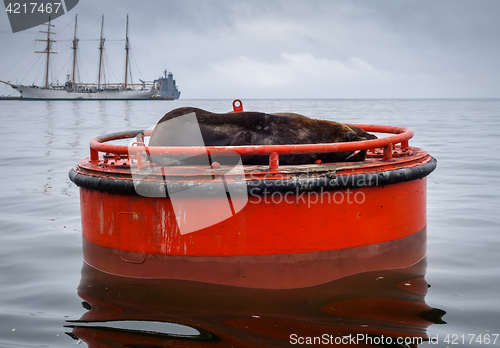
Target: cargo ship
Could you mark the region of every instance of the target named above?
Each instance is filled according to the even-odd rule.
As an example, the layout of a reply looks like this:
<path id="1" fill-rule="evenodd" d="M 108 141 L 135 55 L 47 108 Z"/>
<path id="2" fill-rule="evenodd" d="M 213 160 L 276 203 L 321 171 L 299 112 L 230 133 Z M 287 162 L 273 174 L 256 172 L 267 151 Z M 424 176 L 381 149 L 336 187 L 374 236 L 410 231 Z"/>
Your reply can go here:
<path id="1" fill-rule="evenodd" d="M 151 99 L 170 100 L 179 99 L 180 95 L 180 92 L 176 86 L 176 82 L 173 78 L 173 74 L 165 69 L 164 76 L 157 79 L 153 81 L 153 84 L 156 88 L 158 93 L 155 95 L 153 95 Z M 140 81 L 143 82 L 145 81 Z"/>

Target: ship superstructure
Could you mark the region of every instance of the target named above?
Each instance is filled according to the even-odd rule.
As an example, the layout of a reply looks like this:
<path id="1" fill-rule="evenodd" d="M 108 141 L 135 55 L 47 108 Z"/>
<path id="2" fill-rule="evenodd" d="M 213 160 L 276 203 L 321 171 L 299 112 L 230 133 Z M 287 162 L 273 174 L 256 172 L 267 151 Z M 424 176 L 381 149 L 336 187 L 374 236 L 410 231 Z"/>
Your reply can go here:
<path id="1" fill-rule="evenodd" d="M 180 91 L 179 91 L 175 81 L 171 72 L 164 70 L 164 76 L 157 79 L 153 81 L 154 86 L 156 86 L 158 93 L 155 97 L 163 99 L 170 100 L 179 99 L 180 95 Z"/>

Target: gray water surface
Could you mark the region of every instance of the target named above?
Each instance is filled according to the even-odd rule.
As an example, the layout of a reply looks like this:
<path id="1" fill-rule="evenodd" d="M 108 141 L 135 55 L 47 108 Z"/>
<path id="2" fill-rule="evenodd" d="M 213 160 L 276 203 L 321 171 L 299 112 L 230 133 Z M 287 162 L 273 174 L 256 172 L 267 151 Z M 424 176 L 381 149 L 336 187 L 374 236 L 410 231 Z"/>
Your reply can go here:
<path id="1" fill-rule="evenodd" d="M 169 101 L 0 101 L 1 138 L 0 164 L 0 347 L 68 347 L 81 342 L 65 334 L 68 321 L 80 319 L 86 311 L 77 292 L 83 263 L 78 189 L 68 178 L 68 170 L 80 160 L 89 156 L 89 140 L 103 133 L 151 127 L 168 111 L 181 106 L 193 106 L 216 112 L 225 112 L 231 109 L 231 100 L 178 100 Z M 428 243 L 426 280 L 431 286 L 425 299 L 428 305 L 445 311 L 444 324 L 433 324 L 428 329 L 428 335 L 440 338 L 439 346 L 450 346 L 443 341 L 446 335 L 500 335 L 500 162 L 498 154 L 498 134 L 500 130 L 500 99 L 450 99 L 446 100 L 243 100 L 245 111 L 296 112 L 312 117 L 352 123 L 397 125 L 412 128 L 416 134 L 410 145 L 424 148 L 438 160 L 438 168 L 428 178 Z M 167 329 L 175 333 L 188 335 L 193 329 L 172 325 Z M 466 340 L 466 345 L 482 347 L 486 344 Z"/>

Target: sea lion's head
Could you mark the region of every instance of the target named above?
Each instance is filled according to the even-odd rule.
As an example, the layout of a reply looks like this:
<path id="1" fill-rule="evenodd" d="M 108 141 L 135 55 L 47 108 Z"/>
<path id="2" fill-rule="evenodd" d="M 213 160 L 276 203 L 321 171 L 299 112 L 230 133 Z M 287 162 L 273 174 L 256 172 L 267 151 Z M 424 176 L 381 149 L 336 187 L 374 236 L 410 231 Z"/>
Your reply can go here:
<path id="1" fill-rule="evenodd" d="M 343 124 L 346 126 L 353 132 L 354 132 L 360 141 L 365 140 L 369 140 L 378 139 L 378 137 L 372 134 L 367 132 L 361 128 L 357 126 L 349 124 Z M 350 153 L 346 158 L 346 161 L 350 161 L 354 162 L 359 161 L 365 161 L 367 150 L 359 150 Z M 352 134 L 347 131 L 347 138 L 353 138 Z M 359 141 L 357 140 L 350 140 L 353 141 Z"/>
<path id="2" fill-rule="evenodd" d="M 336 128 L 340 130 L 339 132 L 332 137 L 331 142 L 339 143 L 340 142 L 357 142 L 367 140 L 367 138 L 360 135 L 363 133 L 358 134 L 358 130 L 362 130 L 358 126 L 358 129 L 354 129 L 350 126 L 345 124 L 338 123 Z M 346 161 L 351 162 L 364 161 L 366 157 L 366 150 L 358 150 L 354 151 L 349 151 L 334 153 L 329 153 L 324 156 L 319 157 L 325 157 L 325 159 L 323 162 L 344 162 Z"/>
<path id="3" fill-rule="evenodd" d="M 367 132 L 361 128 L 357 126 L 350 124 L 344 124 L 346 125 L 354 132 L 360 137 L 365 138 L 362 140 L 369 140 L 378 139 L 378 137 L 372 134 Z"/>

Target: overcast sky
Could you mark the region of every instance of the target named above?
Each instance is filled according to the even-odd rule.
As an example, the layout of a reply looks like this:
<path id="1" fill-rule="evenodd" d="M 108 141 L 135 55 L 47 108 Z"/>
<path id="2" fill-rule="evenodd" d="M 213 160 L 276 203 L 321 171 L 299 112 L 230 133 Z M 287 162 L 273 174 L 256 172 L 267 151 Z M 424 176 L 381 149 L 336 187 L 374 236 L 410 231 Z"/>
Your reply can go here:
<path id="1" fill-rule="evenodd" d="M 61 83 L 70 69 L 71 38 L 73 34 L 74 16 L 78 13 L 78 35 L 80 40 L 80 82 L 93 82 L 97 81 L 98 42 L 101 14 L 105 16 L 104 32 L 106 39 L 106 77 L 111 83 L 124 78 L 124 53 L 125 17 L 129 14 L 133 77 L 151 80 L 158 77 L 164 69 L 172 71 L 184 98 L 481 98 L 500 98 L 500 0 L 310 0 L 306 1 L 286 0 L 185 0 L 179 1 L 81 0 L 74 9 L 55 21 L 57 36 L 53 73 Z M 6 13 L 0 13 L 0 79 L 27 84 L 43 84 L 43 56 L 33 50 L 43 50 L 43 43 L 34 41 L 40 27 L 12 34 Z M 1 86 L 0 94 L 12 94 L 12 89 Z"/>

